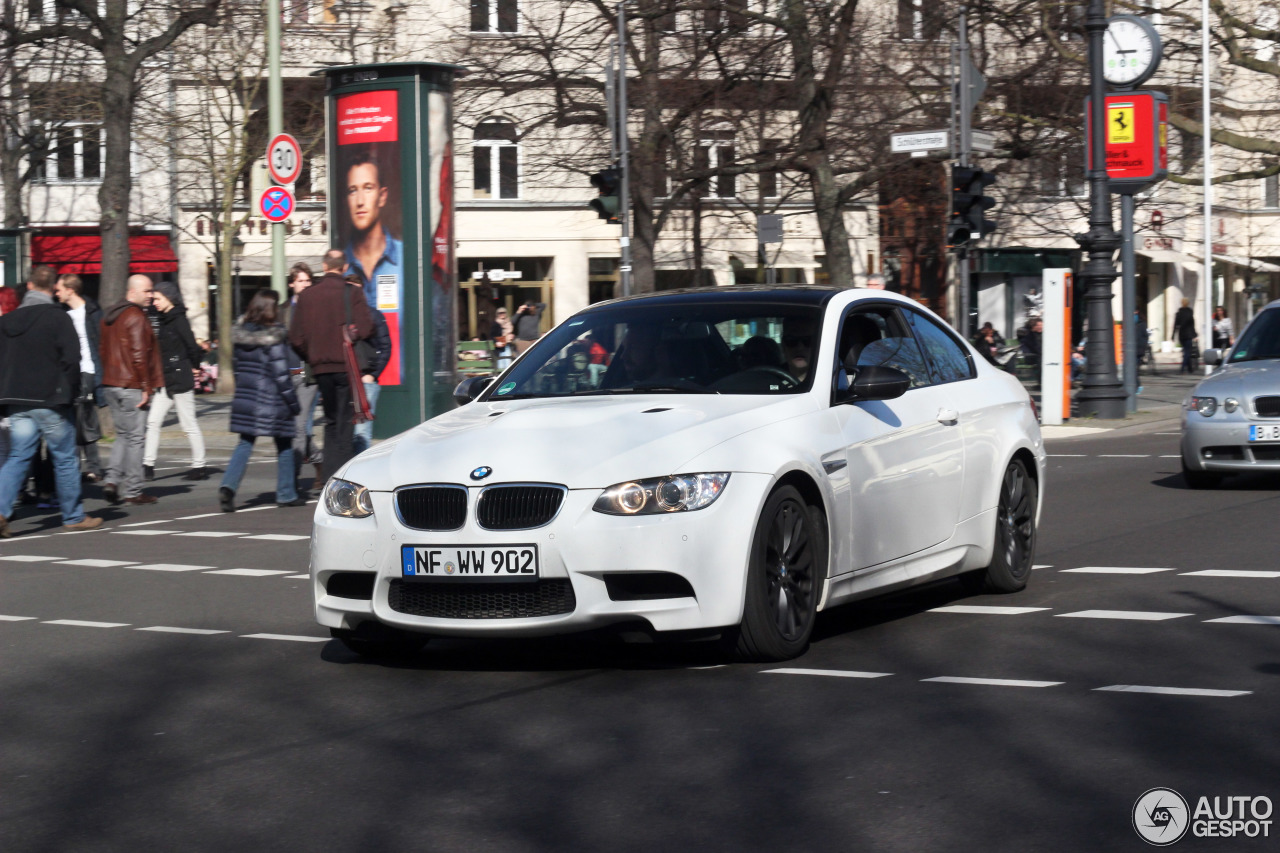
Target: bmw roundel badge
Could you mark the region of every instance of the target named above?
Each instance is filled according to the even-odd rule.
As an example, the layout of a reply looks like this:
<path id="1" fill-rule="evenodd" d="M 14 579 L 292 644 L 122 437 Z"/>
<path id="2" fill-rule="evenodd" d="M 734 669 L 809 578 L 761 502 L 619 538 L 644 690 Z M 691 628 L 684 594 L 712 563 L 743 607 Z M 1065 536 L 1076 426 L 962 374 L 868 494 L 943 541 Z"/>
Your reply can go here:
<path id="1" fill-rule="evenodd" d="M 485 479 L 492 473 L 493 469 L 489 466 L 482 466 L 473 470 L 470 474 L 470 478 L 477 481 Z"/>

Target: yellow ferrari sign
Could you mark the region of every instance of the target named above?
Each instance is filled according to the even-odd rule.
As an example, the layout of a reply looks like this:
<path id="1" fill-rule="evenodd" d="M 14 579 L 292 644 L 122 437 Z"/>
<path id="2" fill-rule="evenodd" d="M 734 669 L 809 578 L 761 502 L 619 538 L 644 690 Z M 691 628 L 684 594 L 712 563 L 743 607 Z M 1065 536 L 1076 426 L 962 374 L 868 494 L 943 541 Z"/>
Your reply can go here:
<path id="1" fill-rule="evenodd" d="M 1136 142 L 1136 133 L 1135 108 L 1133 102 L 1107 104 L 1107 144 L 1127 144 Z"/>

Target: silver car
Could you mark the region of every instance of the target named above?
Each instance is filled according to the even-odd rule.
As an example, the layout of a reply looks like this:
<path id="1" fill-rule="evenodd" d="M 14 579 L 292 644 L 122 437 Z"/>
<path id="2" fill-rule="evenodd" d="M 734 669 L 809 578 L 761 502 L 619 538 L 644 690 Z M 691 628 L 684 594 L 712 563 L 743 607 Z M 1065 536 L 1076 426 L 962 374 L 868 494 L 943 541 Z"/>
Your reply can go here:
<path id="1" fill-rule="evenodd" d="M 1243 331 L 1233 347 L 1223 353 L 1209 348 L 1204 354 L 1205 364 L 1221 366 L 1197 385 L 1184 402 L 1181 445 L 1182 471 L 1190 488 L 1211 488 L 1219 485 L 1225 474 L 1268 471 L 1280 473 L 1280 300 L 1269 304 Z"/>

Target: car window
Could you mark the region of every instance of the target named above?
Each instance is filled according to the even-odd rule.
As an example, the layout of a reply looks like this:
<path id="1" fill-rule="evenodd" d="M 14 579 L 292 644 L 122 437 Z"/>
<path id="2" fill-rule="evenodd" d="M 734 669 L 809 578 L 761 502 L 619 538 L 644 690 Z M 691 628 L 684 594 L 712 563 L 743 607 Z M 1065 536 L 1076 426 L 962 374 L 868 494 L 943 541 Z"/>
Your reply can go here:
<path id="1" fill-rule="evenodd" d="M 1271 308 L 1262 312 L 1247 326 L 1232 350 L 1229 359 L 1231 363 L 1256 360 L 1280 358 L 1280 309 Z"/>
<path id="2" fill-rule="evenodd" d="M 917 311 L 909 310 L 904 312 L 907 316 L 917 339 L 925 351 L 937 375 L 939 383 L 947 383 L 974 378 L 974 369 L 969 355 L 950 334 L 931 319 Z"/>
<path id="3" fill-rule="evenodd" d="M 872 365 L 892 367 L 905 372 L 911 380 L 910 389 L 931 385 L 932 378 L 925 358 L 906 324 L 895 307 L 881 305 L 851 310 L 842 321 L 840 341 L 837 351 L 837 371 L 843 371 L 846 365 L 868 366 Z"/>
<path id="4" fill-rule="evenodd" d="M 490 394 L 490 399 L 642 393 L 741 394 L 800 394 L 812 384 L 810 366 L 815 359 L 822 312 L 815 306 L 764 304 L 754 306 L 722 302 L 678 306 L 626 303 L 590 310 L 570 319 L 547 335 L 503 377 Z"/>

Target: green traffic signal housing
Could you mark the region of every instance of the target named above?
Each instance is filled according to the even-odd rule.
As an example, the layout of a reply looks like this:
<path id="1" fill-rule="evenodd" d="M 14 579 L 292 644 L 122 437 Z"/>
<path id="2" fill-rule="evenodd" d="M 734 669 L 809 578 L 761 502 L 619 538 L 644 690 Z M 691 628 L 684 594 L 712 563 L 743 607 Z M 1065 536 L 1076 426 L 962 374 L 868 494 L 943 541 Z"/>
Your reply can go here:
<path id="1" fill-rule="evenodd" d="M 985 189 L 997 181 L 995 175 L 977 168 L 954 166 L 951 175 L 951 205 L 947 231 L 947 248 L 962 248 L 971 241 L 979 240 L 996 230 L 996 223 L 984 217 L 985 211 L 995 206 L 995 200 L 985 194 Z"/>
<path id="2" fill-rule="evenodd" d="M 599 193 L 598 197 L 590 202 L 590 206 L 597 214 L 599 219 L 603 219 L 612 224 L 619 224 L 621 171 L 616 167 L 610 167 L 591 175 L 589 180 Z"/>

